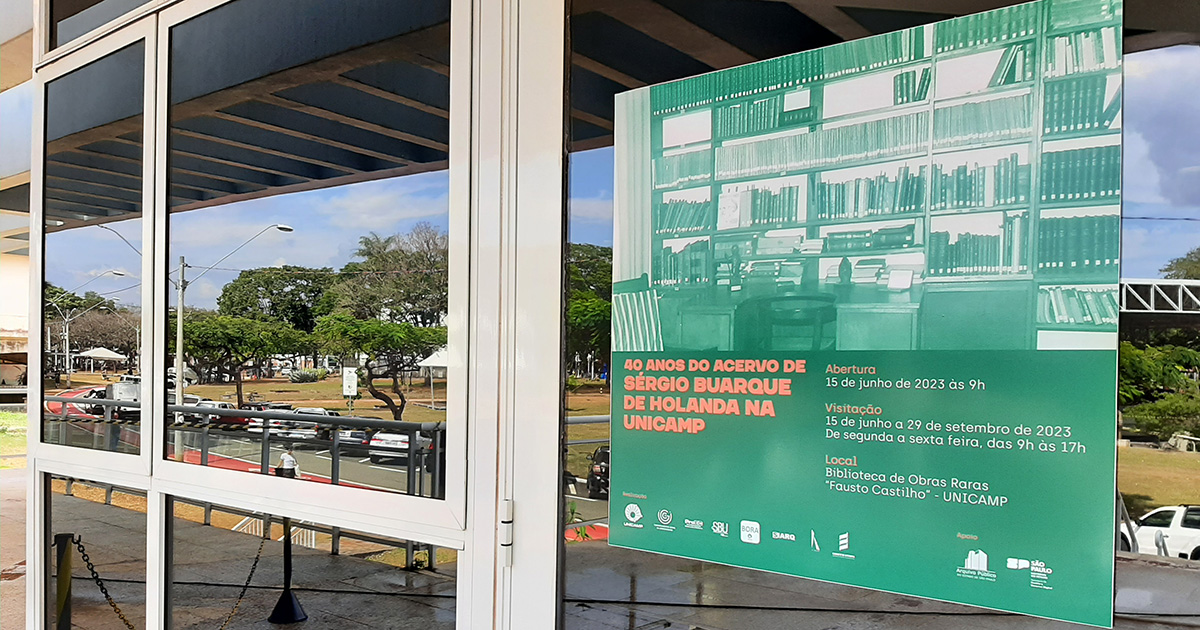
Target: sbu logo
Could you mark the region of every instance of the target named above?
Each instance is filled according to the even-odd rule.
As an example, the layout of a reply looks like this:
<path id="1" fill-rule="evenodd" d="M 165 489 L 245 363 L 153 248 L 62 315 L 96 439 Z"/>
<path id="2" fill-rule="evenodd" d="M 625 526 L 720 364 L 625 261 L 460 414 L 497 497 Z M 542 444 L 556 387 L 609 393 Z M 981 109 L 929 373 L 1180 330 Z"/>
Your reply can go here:
<path id="1" fill-rule="evenodd" d="M 759 544 L 760 540 L 760 533 L 761 529 L 759 523 L 754 521 L 747 521 L 743 520 L 740 525 L 741 540 L 746 543 L 753 544 Z"/>
<path id="2" fill-rule="evenodd" d="M 722 537 L 728 537 L 729 533 L 729 527 L 728 523 L 722 522 L 718 522 L 714 521 L 711 526 L 712 532 Z"/>

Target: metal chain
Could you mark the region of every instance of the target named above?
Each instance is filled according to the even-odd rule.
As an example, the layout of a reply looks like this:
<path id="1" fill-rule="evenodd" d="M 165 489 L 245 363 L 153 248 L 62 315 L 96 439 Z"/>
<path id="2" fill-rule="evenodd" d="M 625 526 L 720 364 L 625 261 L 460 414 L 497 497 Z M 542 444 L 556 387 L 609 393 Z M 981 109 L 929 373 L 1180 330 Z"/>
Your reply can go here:
<path id="1" fill-rule="evenodd" d="M 84 547 L 81 536 L 73 536 L 72 541 L 76 546 L 93 580 L 111 608 L 129 630 L 135 630 L 134 626 L 126 617 L 109 593 Z"/>
<path id="2" fill-rule="evenodd" d="M 255 572 L 260 560 L 267 537 L 260 538 L 260 544 L 246 581 L 233 608 L 220 628 L 220 630 L 225 630 L 228 625 L 236 613 L 250 585 Z"/>

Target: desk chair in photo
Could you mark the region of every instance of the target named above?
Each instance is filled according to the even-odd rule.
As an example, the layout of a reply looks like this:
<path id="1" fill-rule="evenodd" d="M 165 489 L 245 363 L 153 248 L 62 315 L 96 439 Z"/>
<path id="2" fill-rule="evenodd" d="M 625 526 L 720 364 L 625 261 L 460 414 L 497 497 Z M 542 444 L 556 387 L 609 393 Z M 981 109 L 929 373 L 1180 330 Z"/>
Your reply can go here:
<path id="1" fill-rule="evenodd" d="M 617 352 L 628 351 L 663 351 L 663 345 L 657 292 L 651 288 L 648 275 L 644 274 L 639 278 L 613 283 L 612 350 Z"/>
<path id="2" fill-rule="evenodd" d="M 735 347 L 739 350 L 815 350 L 832 349 L 835 343 L 836 329 L 836 298 L 833 294 L 821 293 L 802 295 L 781 295 L 749 299 L 739 305 L 735 313 L 734 334 Z"/>

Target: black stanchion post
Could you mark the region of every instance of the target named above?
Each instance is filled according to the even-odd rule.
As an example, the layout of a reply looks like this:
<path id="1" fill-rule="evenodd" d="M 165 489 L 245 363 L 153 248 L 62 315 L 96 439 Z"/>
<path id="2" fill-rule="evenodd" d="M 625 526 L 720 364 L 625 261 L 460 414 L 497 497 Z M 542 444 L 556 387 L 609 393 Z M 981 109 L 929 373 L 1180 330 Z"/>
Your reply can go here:
<path id="1" fill-rule="evenodd" d="M 270 456 L 269 433 L 270 429 L 269 424 L 269 420 L 264 418 L 262 424 L 263 431 L 262 432 L 261 457 L 261 474 L 270 474 Z"/>
<path id="2" fill-rule="evenodd" d="M 339 485 L 340 479 L 340 434 L 339 427 L 333 425 L 331 437 L 331 448 L 330 452 L 331 458 L 331 464 L 330 483 L 333 485 Z"/>
<path id="3" fill-rule="evenodd" d="M 71 630 L 72 626 L 71 616 L 72 584 L 72 567 L 73 535 L 69 533 L 63 533 L 54 535 L 54 543 L 56 554 L 56 577 L 55 626 L 56 630 Z"/>
<path id="4" fill-rule="evenodd" d="M 273 611 L 268 619 L 268 623 L 279 624 L 297 623 L 306 620 L 307 616 L 291 588 L 292 568 L 292 554 L 291 525 L 290 518 L 284 517 L 282 521 L 284 533 L 284 589 Z"/>

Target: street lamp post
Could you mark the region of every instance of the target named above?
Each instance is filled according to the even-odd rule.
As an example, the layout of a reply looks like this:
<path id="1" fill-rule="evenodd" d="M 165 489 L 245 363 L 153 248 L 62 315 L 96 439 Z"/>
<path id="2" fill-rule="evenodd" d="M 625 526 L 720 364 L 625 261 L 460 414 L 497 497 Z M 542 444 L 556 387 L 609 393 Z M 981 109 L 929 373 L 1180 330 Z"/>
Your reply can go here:
<path id="1" fill-rule="evenodd" d="M 186 279 L 186 270 L 188 266 L 182 254 L 179 259 L 179 280 L 176 286 L 177 290 L 176 327 L 176 348 L 174 366 L 175 372 L 174 405 L 184 405 L 183 389 L 184 371 L 183 350 L 184 346 L 183 335 L 183 329 L 186 288 L 205 274 L 255 239 L 272 229 L 287 233 L 295 230 L 291 226 L 283 224 L 273 224 L 264 228 L 211 265 L 201 268 L 202 272 L 190 281 Z M 177 458 L 182 457 L 182 452 L 177 448 Z"/>
<path id="2" fill-rule="evenodd" d="M 124 271 L 116 270 L 106 270 L 61 296 L 57 299 L 47 303 L 55 308 L 63 319 L 64 335 L 64 357 L 68 388 L 72 388 L 72 373 L 70 339 L 70 323 L 90 311 L 102 305 L 102 301 L 72 316 L 68 317 L 56 303 L 67 295 L 74 295 L 76 291 L 105 275 L 120 277 L 127 275 Z"/>

